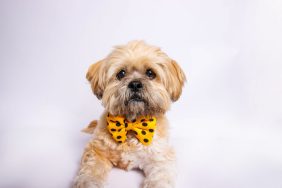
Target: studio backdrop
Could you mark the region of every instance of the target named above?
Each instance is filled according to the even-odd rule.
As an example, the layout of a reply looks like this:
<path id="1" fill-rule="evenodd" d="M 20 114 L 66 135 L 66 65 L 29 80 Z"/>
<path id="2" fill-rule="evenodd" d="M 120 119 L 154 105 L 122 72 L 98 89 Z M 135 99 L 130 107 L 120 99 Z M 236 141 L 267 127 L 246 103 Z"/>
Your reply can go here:
<path id="1" fill-rule="evenodd" d="M 170 143 L 176 149 L 178 168 L 177 188 L 282 188 L 282 182 L 282 52 L 282 1 L 278 0 L 173 0 L 138 1 L 126 0 L 122 1 L 108 0 L 100 1 L 96 0 L 50 0 L 46 1 L 24 0 L 1 0 L 0 7 L 0 188 L 57 188 L 70 187 L 79 167 L 80 158 L 84 148 L 91 136 L 80 131 L 92 120 L 99 118 L 103 111 L 102 103 L 92 94 L 90 86 L 85 77 L 89 65 L 102 59 L 111 51 L 113 46 L 127 43 L 132 40 L 141 40 L 160 47 L 182 67 L 188 78 L 181 97 L 171 108 L 167 114 L 170 122 Z M 138 188 L 143 179 L 143 174 L 138 171 L 128 172 L 116 169 L 111 172 L 106 187 Z"/>

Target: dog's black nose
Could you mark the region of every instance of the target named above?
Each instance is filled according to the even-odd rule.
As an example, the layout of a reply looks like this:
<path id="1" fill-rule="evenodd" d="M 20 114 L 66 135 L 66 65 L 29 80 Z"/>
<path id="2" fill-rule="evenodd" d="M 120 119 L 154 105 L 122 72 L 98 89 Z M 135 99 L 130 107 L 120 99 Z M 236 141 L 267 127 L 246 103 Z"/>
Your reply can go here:
<path id="1" fill-rule="evenodd" d="M 143 86 L 141 82 L 139 81 L 132 81 L 128 84 L 128 88 L 132 89 L 130 90 L 136 92 L 143 88 Z"/>

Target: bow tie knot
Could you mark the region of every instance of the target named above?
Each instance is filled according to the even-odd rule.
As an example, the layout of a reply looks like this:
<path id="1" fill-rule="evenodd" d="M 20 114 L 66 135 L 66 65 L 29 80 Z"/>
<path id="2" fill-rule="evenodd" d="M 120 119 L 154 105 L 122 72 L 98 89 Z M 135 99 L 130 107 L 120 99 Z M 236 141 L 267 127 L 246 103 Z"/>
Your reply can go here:
<path id="1" fill-rule="evenodd" d="M 156 118 L 151 116 L 141 116 L 136 119 L 132 121 L 128 121 L 124 116 L 113 116 L 109 114 L 106 118 L 107 122 L 107 128 L 108 130 L 111 134 L 113 139 L 119 143 L 124 143 L 126 140 L 128 131 L 132 131 L 135 133 L 135 137 L 144 145 L 150 145 L 152 141 L 154 134 L 156 126 Z"/>

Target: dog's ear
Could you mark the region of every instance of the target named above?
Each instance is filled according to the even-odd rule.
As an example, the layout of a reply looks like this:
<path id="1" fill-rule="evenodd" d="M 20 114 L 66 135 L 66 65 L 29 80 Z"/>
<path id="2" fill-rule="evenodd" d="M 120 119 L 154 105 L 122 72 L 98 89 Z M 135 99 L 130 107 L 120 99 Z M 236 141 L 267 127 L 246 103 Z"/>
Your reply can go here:
<path id="1" fill-rule="evenodd" d="M 172 101 L 177 101 L 179 98 L 182 92 L 182 88 L 186 80 L 186 77 L 183 71 L 177 63 L 173 60 L 172 59 L 169 63 L 168 61 L 168 78 L 166 86 L 167 90 L 169 93 Z"/>
<path id="2" fill-rule="evenodd" d="M 105 86 L 105 71 L 103 71 L 103 66 L 104 60 L 101 60 L 96 63 L 92 64 L 88 69 L 86 76 L 87 80 L 91 83 L 91 87 L 93 92 L 97 97 L 99 99 L 101 99 L 103 95 L 103 93 Z"/>

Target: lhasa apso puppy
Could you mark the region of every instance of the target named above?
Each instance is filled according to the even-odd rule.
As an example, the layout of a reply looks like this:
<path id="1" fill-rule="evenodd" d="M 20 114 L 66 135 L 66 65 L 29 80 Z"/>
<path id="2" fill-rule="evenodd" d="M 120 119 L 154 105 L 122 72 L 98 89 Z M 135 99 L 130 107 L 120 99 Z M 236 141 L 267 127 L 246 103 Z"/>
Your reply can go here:
<path id="1" fill-rule="evenodd" d="M 98 121 L 93 121 L 85 131 L 93 130 L 93 137 L 86 147 L 81 162 L 81 166 L 78 174 L 75 180 L 74 187 L 79 188 L 99 188 L 104 187 L 105 182 L 110 171 L 113 167 L 116 167 L 128 170 L 136 168 L 143 170 L 145 177 L 142 187 L 147 188 L 169 188 L 174 187 L 175 179 L 175 154 L 173 149 L 168 142 L 168 122 L 165 116 L 165 112 L 169 109 L 171 103 L 175 101 L 180 97 L 185 79 L 185 75 L 177 63 L 169 57 L 157 47 L 149 45 L 142 41 L 132 41 L 125 45 L 117 46 L 114 49 L 106 58 L 90 66 L 86 76 L 91 85 L 93 91 L 97 98 L 101 100 L 105 110 Z"/>

